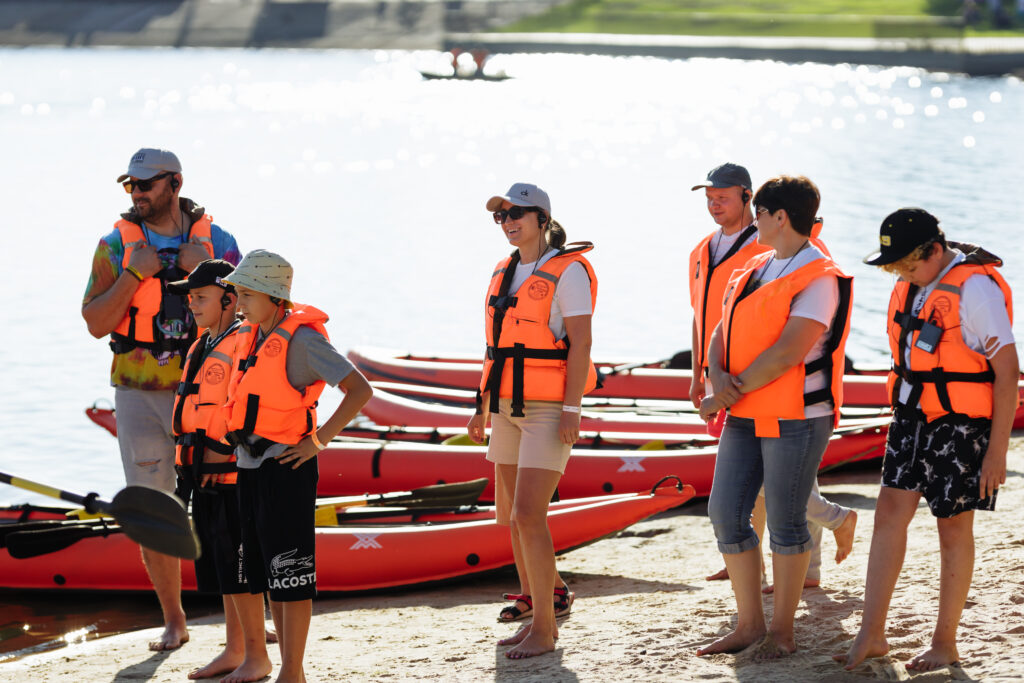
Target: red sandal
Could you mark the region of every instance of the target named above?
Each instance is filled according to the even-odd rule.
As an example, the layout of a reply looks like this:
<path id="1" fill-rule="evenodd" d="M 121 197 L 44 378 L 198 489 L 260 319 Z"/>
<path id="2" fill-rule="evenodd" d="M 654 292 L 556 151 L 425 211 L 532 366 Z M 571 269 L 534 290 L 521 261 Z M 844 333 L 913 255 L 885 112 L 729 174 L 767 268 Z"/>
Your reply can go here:
<path id="1" fill-rule="evenodd" d="M 554 602 L 555 618 L 566 616 L 571 612 L 571 608 L 575 598 L 575 593 L 569 591 L 568 585 L 563 583 L 563 587 L 554 589 Z"/>
<path id="2" fill-rule="evenodd" d="M 530 595 L 511 594 L 504 594 L 503 599 L 516 601 L 514 605 L 503 607 L 499 614 L 498 622 L 505 623 L 522 620 L 531 617 L 533 613 L 532 599 Z M 519 609 L 519 603 L 526 604 L 526 609 Z"/>

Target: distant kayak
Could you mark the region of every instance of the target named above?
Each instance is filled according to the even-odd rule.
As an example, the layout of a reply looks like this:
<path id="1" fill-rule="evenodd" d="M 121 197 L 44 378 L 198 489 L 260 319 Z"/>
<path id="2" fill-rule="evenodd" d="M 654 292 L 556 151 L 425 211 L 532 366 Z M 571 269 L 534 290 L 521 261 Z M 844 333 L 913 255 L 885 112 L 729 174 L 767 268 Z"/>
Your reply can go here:
<path id="1" fill-rule="evenodd" d="M 510 79 L 510 76 L 503 74 L 473 74 L 469 75 L 445 74 L 424 71 L 420 71 L 421 76 L 427 80 L 448 80 L 471 81 L 502 81 Z"/>

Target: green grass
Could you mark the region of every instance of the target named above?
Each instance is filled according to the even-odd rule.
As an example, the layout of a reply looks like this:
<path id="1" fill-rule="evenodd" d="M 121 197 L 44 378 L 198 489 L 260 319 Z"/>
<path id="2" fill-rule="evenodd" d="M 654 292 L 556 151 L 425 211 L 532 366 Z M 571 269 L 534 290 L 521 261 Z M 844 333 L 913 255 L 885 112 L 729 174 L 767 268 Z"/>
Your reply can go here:
<path id="1" fill-rule="evenodd" d="M 967 35 L 1024 35 L 1024 25 L 1013 30 L 993 31 L 985 8 L 981 25 L 965 28 L 961 26 L 958 15 L 961 0 L 792 0 L 748 0 L 742 3 L 711 0 L 574 0 L 504 28 L 511 32 L 577 32 L 704 35 L 939 38 Z"/>

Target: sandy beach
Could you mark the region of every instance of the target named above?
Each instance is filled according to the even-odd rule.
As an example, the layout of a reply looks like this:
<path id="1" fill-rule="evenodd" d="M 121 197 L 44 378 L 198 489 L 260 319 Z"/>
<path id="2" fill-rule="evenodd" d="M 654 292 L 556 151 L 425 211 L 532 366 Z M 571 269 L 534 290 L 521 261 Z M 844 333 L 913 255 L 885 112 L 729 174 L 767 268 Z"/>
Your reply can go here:
<path id="1" fill-rule="evenodd" d="M 754 664 L 750 652 L 697 658 L 693 651 L 731 627 L 734 603 L 728 582 L 706 582 L 704 577 L 721 567 L 703 500 L 652 518 L 612 537 L 559 557 L 558 567 L 578 596 L 572 614 L 561 622 L 557 651 L 531 660 L 509 661 L 495 642 L 514 631 L 513 626 L 496 623 L 501 593 L 517 589 L 511 570 L 454 585 L 384 594 L 317 599 L 306 659 L 307 680 L 570 681 L 701 681 L 1020 680 L 1024 677 L 1024 534 L 1019 511 L 1024 504 L 1024 440 L 1018 435 L 1011 443 L 1007 482 L 1000 492 L 997 513 L 978 513 L 975 524 L 977 554 L 973 585 L 959 632 L 962 667 L 911 675 L 903 665 L 928 644 L 938 607 L 938 539 L 933 519 L 923 502 L 910 528 L 907 557 L 890 612 L 889 635 L 892 652 L 847 674 L 830 656 L 844 650 L 859 626 L 878 475 L 872 471 L 821 475 L 822 494 L 860 513 L 853 554 L 837 568 L 830 560 L 836 547 L 826 531 L 821 588 L 806 589 L 797 616 L 798 653 L 778 662 Z M 157 628 L 105 638 L 0 665 L 1 679 L 32 681 L 183 681 L 188 672 L 212 659 L 223 643 L 223 621 L 213 618 L 190 622 L 191 641 L 175 652 L 151 653 L 145 644 L 159 633 Z M 275 646 L 271 652 L 276 665 L 280 661 Z"/>

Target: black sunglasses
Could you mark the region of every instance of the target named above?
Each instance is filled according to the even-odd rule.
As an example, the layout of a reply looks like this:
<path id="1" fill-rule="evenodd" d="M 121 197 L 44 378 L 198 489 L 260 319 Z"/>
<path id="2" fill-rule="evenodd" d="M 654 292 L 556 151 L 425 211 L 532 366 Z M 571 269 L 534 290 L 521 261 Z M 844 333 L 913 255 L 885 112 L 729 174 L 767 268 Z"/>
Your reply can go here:
<path id="1" fill-rule="evenodd" d="M 538 212 L 538 207 L 531 207 L 513 206 L 508 209 L 503 209 L 493 212 L 493 217 L 496 224 L 503 224 L 507 219 L 516 220 L 520 220 L 528 212 Z"/>
<path id="2" fill-rule="evenodd" d="M 136 188 L 143 192 L 147 192 L 151 190 L 154 184 L 159 180 L 166 177 L 174 175 L 174 172 L 165 172 L 145 180 L 127 180 L 122 183 L 126 193 L 132 194 Z"/>

